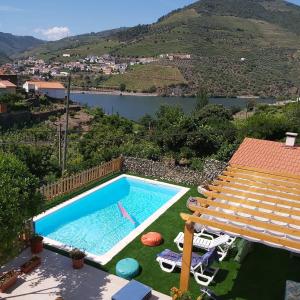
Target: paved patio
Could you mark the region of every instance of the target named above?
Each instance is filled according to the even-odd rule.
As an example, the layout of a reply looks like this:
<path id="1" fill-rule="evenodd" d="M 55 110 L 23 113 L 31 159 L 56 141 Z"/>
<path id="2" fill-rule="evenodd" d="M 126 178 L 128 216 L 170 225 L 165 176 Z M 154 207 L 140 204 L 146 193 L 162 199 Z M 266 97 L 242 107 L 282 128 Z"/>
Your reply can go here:
<path id="1" fill-rule="evenodd" d="M 99 299 L 110 300 L 112 295 L 126 284 L 128 281 L 113 275 L 104 272 L 91 266 L 85 265 L 83 269 L 79 270 L 73 270 L 70 259 L 54 252 L 45 249 L 41 254 L 42 264 L 34 271 L 27 275 L 21 275 L 18 279 L 17 284 L 5 293 L 0 293 L 0 299 L 45 300 L 53 300 L 60 295 L 66 300 L 94 300 Z M 17 268 L 28 259 L 32 256 L 29 250 L 25 250 L 14 260 L 1 268 L 1 272 L 6 271 L 11 268 Z M 170 297 L 154 291 L 151 300 L 170 300 Z"/>

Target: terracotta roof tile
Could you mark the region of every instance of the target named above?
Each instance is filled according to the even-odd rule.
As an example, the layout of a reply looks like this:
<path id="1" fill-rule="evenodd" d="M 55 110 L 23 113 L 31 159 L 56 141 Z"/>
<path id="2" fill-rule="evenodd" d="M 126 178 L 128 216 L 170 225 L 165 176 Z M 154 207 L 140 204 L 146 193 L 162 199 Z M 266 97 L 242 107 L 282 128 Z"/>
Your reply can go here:
<path id="1" fill-rule="evenodd" d="M 16 86 L 16 85 L 7 80 L 0 80 L 0 88 L 8 88 L 6 87 L 15 88 Z"/>
<path id="2" fill-rule="evenodd" d="M 250 138 L 246 138 L 235 153 L 230 161 L 230 164 L 256 168 L 266 170 L 268 171 L 281 172 L 289 174 L 300 175 L 300 147 L 297 146 L 293 147 L 287 147 L 284 143 L 265 140 L 254 139 Z"/>

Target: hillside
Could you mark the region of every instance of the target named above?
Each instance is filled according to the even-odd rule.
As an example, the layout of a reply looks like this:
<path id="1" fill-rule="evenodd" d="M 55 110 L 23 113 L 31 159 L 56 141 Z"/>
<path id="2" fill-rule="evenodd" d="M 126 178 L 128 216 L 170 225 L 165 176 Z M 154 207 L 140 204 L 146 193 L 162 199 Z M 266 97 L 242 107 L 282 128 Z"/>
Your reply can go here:
<path id="1" fill-rule="evenodd" d="M 230 95 L 253 94 L 263 96 L 293 95 L 297 93 L 297 88 L 300 84 L 300 7 L 280 0 L 202 0 L 184 8 L 175 11 L 159 19 L 156 23 L 149 25 L 141 25 L 128 29 L 115 32 L 105 37 L 92 36 L 84 40 L 79 40 L 70 47 L 68 43 L 47 53 L 47 55 L 58 56 L 65 45 L 78 55 L 82 53 L 101 54 L 105 51 L 118 56 L 156 56 L 163 53 L 187 53 L 192 54 L 192 61 L 162 61 L 161 64 L 178 68 L 188 83 L 192 92 L 197 90 L 199 86 L 204 87 L 213 95 Z M 41 54 L 42 46 L 35 52 Z M 64 40 L 52 44 L 58 46 Z M 151 80 L 150 77 L 139 80 Z"/>
<path id="2" fill-rule="evenodd" d="M 0 50 L 1 54 L 0 55 L 3 59 L 4 60 L 8 60 L 8 57 L 12 56 L 18 53 L 23 52 L 31 48 L 36 47 L 44 43 L 44 41 L 35 38 L 31 36 L 18 36 L 7 33 L 0 32 Z"/>
<path id="3" fill-rule="evenodd" d="M 67 51 L 73 54 L 71 56 L 80 57 L 84 57 L 90 55 L 99 55 L 107 53 L 111 51 L 118 45 L 119 45 L 119 41 L 116 39 L 111 37 L 116 34 L 123 31 L 127 30 L 127 28 L 117 28 L 119 29 L 108 30 L 95 33 L 84 34 L 71 37 L 64 38 L 60 40 L 46 43 L 38 47 L 15 56 L 17 58 L 32 56 L 36 56 L 46 60 L 51 60 L 59 58 L 62 59 L 63 52 Z"/>
<path id="4" fill-rule="evenodd" d="M 154 87 L 161 87 L 168 86 L 172 84 L 184 84 L 185 80 L 178 68 L 173 66 L 149 65 L 137 65 L 139 66 L 132 67 L 130 71 L 122 75 L 114 75 L 104 82 L 103 86 L 112 88 L 113 87 L 118 89 L 121 83 L 125 84 L 127 89 L 134 91 L 150 92 L 154 92 L 157 90 L 150 90 Z"/>

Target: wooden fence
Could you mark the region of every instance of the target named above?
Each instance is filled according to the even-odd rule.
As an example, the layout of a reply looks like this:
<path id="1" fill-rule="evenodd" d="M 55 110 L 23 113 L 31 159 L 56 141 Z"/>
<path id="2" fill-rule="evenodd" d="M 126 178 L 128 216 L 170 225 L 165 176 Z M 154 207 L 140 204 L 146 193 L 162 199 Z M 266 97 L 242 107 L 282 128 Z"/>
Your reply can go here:
<path id="1" fill-rule="evenodd" d="M 113 173 L 121 171 L 123 161 L 122 156 L 118 158 L 111 161 L 96 167 L 87 170 L 69 177 L 60 179 L 60 180 L 54 183 L 42 186 L 40 189 L 40 191 L 48 201 L 58 196 L 66 194 L 75 190 L 89 183 L 94 181 L 99 180 Z"/>

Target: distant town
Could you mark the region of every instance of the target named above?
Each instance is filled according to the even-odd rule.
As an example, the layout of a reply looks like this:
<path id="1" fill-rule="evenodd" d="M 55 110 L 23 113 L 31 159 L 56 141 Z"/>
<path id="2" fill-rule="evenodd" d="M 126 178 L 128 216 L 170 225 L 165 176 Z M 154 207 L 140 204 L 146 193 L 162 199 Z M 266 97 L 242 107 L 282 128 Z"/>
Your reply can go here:
<path id="1" fill-rule="evenodd" d="M 15 74 L 29 78 L 33 77 L 40 80 L 48 80 L 54 78 L 60 78 L 67 77 L 70 72 L 75 73 L 103 74 L 108 76 L 118 74 L 123 74 L 127 72 L 128 68 L 137 65 L 144 65 L 162 61 L 163 60 L 173 61 L 182 59 L 183 60 L 191 59 L 191 54 L 162 54 L 157 57 L 149 57 L 127 58 L 114 57 L 109 54 L 105 54 L 100 56 L 92 55 L 82 58 L 72 60 L 72 55 L 67 52 L 62 54 L 62 58 L 70 61 L 64 62 L 61 60 L 51 62 L 47 62 L 44 60 L 37 57 L 29 57 L 25 59 L 19 59 L 12 63 L 6 63 L 0 67 L 0 73 L 5 74 Z"/>

